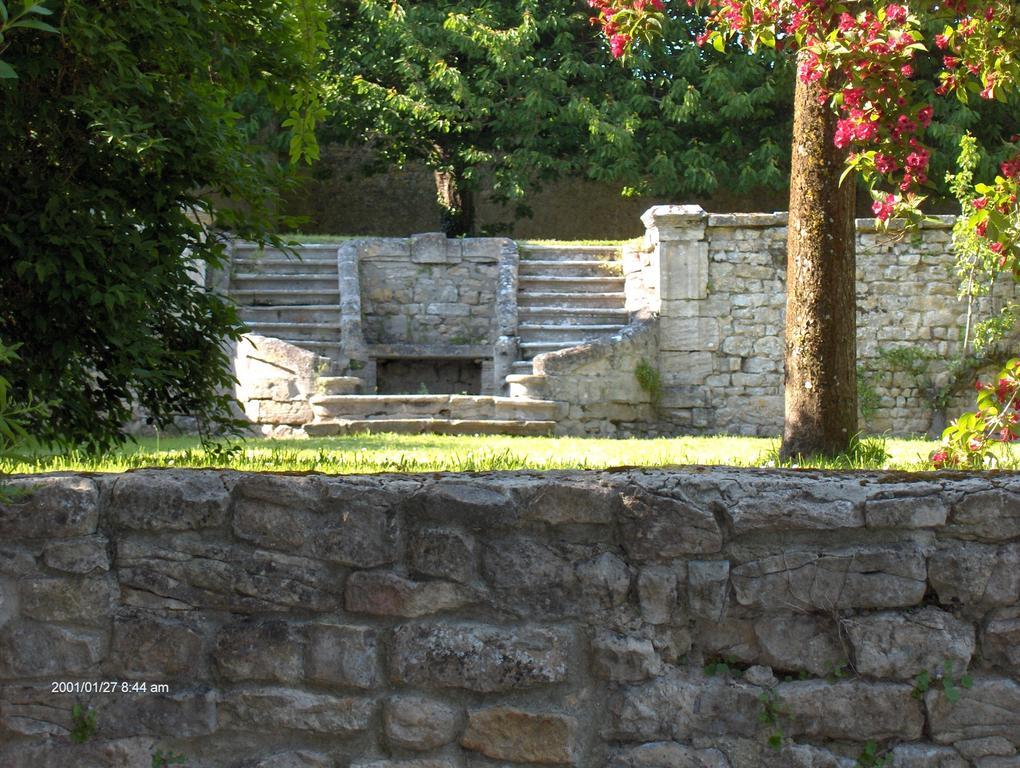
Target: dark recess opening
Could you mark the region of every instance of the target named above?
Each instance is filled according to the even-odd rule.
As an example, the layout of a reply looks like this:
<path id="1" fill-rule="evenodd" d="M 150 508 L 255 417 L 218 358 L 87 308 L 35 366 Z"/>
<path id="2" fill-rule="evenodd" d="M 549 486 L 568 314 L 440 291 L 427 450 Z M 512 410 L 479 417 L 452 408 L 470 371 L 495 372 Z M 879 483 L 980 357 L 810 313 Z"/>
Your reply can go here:
<path id="1" fill-rule="evenodd" d="M 447 359 L 379 359 L 377 363 L 377 393 L 382 394 L 460 394 L 481 395 L 482 369 L 481 360 Z"/>

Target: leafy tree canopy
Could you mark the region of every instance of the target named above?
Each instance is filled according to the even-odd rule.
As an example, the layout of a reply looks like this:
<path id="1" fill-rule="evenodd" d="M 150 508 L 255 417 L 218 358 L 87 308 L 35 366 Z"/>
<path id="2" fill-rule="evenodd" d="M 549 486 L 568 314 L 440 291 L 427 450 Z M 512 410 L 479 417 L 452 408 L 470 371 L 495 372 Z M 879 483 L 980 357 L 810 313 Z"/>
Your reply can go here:
<path id="1" fill-rule="evenodd" d="M 233 307 L 208 292 L 195 280 L 195 267 L 223 264 L 224 248 L 213 227 L 225 227 L 247 238 L 272 239 L 275 178 L 284 170 L 249 140 L 249 125 L 234 105 L 239 94 L 250 93 L 293 127 L 291 149 L 295 156 L 314 156 L 314 140 L 305 118 L 315 114 L 316 31 L 324 21 L 313 2 L 270 0 L 200 2 L 196 0 L 121 0 L 105 3 L 50 0 L 46 18 L 61 34 L 23 28 L 7 39 L 2 59 L 17 77 L 0 80 L 0 344 L 16 345 L 17 357 L 6 360 L 3 372 L 15 396 L 48 402 L 48 416 L 33 415 L 27 427 L 40 439 L 103 448 L 123 439 L 122 428 L 138 403 L 159 426 L 181 413 L 195 414 L 205 426 L 229 425 L 231 373 L 224 343 L 244 330 Z"/>

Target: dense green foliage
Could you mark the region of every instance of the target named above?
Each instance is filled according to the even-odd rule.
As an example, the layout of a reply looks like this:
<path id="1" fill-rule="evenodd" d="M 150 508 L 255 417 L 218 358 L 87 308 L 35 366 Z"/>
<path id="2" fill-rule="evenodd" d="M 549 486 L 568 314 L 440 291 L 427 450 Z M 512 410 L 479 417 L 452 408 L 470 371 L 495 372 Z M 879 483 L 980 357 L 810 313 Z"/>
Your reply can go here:
<path id="1" fill-rule="evenodd" d="M 441 203 L 447 208 L 453 233 L 471 229 L 471 194 L 484 186 L 497 201 L 521 201 L 531 188 L 567 172 L 615 183 L 630 190 L 677 198 L 723 191 L 746 192 L 759 187 L 783 188 L 788 160 L 784 144 L 789 132 L 792 67 L 773 53 L 727 60 L 724 55 L 687 46 L 679 53 L 657 50 L 634 60 L 627 71 L 614 65 L 590 26 L 590 9 L 576 0 L 501 0 L 483 3 L 451 1 L 400 4 L 382 0 L 334 0 L 329 32 L 330 97 L 327 102 L 329 139 L 373 146 L 381 164 L 402 165 L 411 159 L 423 161 L 437 173 Z M 696 17 L 678 16 L 666 26 L 671 39 L 685 40 Z"/>
<path id="2" fill-rule="evenodd" d="M 234 308 L 205 290 L 195 281 L 194 268 L 222 264 L 224 246 L 213 227 L 225 227 L 247 237 L 265 239 L 274 228 L 275 185 L 269 182 L 283 170 L 249 139 L 249 124 L 234 106 L 241 93 L 279 113 L 278 123 L 309 107 L 316 48 L 305 43 L 306 30 L 317 25 L 313 3 L 277 1 L 121 0 L 104 4 L 69 0 L 49 3 L 59 35 L 24 28 L 10 38 L 2 57 L 18 76 L 0 82 L 0 343 L 16 344 L 19 358 L 6 361 L 3 372 L 13 397 L 32 395 L 50 405 L 48 416 L 29 415 L 27 427 L 38 439 L 104 447 L 122 439 L 121 428 L 138 404 L 160 426 L 182 413 L 194 414 L 205 427 L 230 425 L 232 379 L 224 343 L 243 331 Z M 296 140 L 295 154 L 313 155 L 307 130 Z"/>

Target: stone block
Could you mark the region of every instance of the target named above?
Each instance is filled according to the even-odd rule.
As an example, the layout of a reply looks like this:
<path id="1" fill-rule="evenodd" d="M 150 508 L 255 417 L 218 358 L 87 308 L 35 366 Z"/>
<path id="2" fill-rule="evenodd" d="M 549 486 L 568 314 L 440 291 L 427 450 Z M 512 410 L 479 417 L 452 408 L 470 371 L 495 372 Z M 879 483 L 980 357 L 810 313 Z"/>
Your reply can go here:
<path id="1" fill-rule="evenodd" d="M 83 575 L 97 575 L 110 569 L 110 562 L 108 548 L 109 542 L 105 536 L 98 534 L 78 538 L 57 540 L 47 543 L 42 552 L 43 562 L 50 568 L 68 573 Z"/>
<path id="2" fill-rule="evenodd" d="M 572 482 L 544 481 L 539 484 L 537 489 L 522 506 L 522 516 L 525 521 L 543 522 L 552 525 L 591 524 L 603 525 L 613 523 L 614 514 L 619 505 L 618 493 L 615 489 L 601 486 L 588 482 Z"/>
<path id="3" fill-rule="evenodd" d="M 924 671 L 939 672 L 945 663 L 951 664 L 954 671 L 960 673 L 967 668 L 974 653 L 975 643 L 974 627 L 935 607 L 926 607 L 919 610 L 905 613 L 883 612 L 853 617 L 845 620 L 844 626 L 854 653 L 856 671 L 861 675 L 880 678 L 909 679 Z"/>
<path id="4" fill-rule="evenodd" d="M 482 547 L 482 575 L 497 594 L 504 605 L 524 615 L 557 616 L 575 614 L 578 610 L 579 587 L 576 574 L 569 561 L 553 548 L 538 540 L 520 537 L 511 537 L 487 542 Z"/>
<path id="5" fill-rule="evenodd" d="M 662 314 L 659 319 L 660 337 L 660 349 L 680 352 L 714 350 L 720 345 L 720 331 L 718 319 L 710 317 L 672 317 Z"/>
<path id="6" fill-rule="evenodd" d="M 504 485 L 480 481 L 444 480 L 429 484 L 409 501 L 410 510 L 426 519 L 447 524 L 459 524 L 471 530 L 488 530 L 515 526 L 518 522 L 520 513 Z"/>
<path id="7" fill-rule="evenodd" d="M 156 681 L 185 680 L 192 682 L 207 678 L 206 653 L 211 631 L 207 620 L 181 613 L 168 615 L 139 610 L 126 609 L 118 612 L 114 619 L 109 665 L 114 674 L 127 677 L 149 679 Z"/>
<path id="8" fill-rule="evenodd" d="M 969 763 L 961 757 L 955 749 L 928 744 L 901 744 L 893 747 L 891 751 L 891 768 L 969 768 Z"/>
<path id="9" fill-rule="evenodd" d="M 435 528 L 414 531 L 410 535 L 407 549 L 412 575 L 447 579 L 464 584 L 478 580 L 478 556 L 475 540 L 469 535 L 453 529 L 441 529 Z"/>
<path id="10" fill-rule="evenodd" d="M 602 632 L 596 636 L 592 643 L 594 672 L 601 678 L 618 683 L 640 682 L 659 675 L 662 670 L 662 664 L 652 642 L 646 639 L 606 632 Z"/>
<path id="11" fill-rule="evenodd" d="M 255 549 L 242 545 L 218 542 L 203 534 L 186 533 L 166 536 L 124 537 L 118 549 L 117 562 L 124 601 L 130 605 L 153 608 L 203 608 L 248 613 L 294 610 L 331 612 L 340 607 L 339 583 L 333 572 L 322 563 L 305 558 Z"/>
<path id="12" fill-rule="evenodd" d="M 566 681 L 571 650 L 564 635 L 549 630 L 528 627 L 514 628 L 501 628 L 470 625 L 426 625 L 402 625 L 394 631 L 393 645 L 389 657 L 391 682 L 408 685 L 459 688 L 481 692 L 501 692 Z"/>
<path id="13" fill-rule="evenodd" d="M 995 756 L 1013 757 L 1016 753 L 1016 747 L 1009 741 L 1000 736 L 989 737 L 958 741 L 953 744 L 953 748 L 959 755 L 968 760 L 977 760 L 984 757 Z"/>
<path id="14" fill-rule="evenodd" d="M 580 593 L 578 605 L 582 613 L 589 614 L 618 607 L 626 602 L 631 584 L 631 570 L 622 559 L 611 553 L 605 552 L 595 557 L 576 564 L 574 570 Z"/>
<path id="15" fill-rule="evenodd" d="M 213 663 L 221 679 L 232 682 L 253 682 L 296 683 L 302 679 L 304 672 L 304 637 L 293 624 L 284 620 L 244 620 L 226 625 L 218 633 L 212 655 Z"/>
<path id="16" fill-rule="evenodd" d="M 929 559 L 929 580 L 943 605 L 961 605 L 971 609 L 987 606 L 1009 605 L 1020 601 L 1020 545 L 991 545 L 972 542 L 956 542 L 949 540 L 940 542 L 938 548 Z"/>
<path id="17" fill-rule="evenodd" d="M 872 528 L 917 528 L 940 527 L 945 524 L 949 511 L 949 505 L 941 495 L 929 495 L 927 496 L 909 496 L 880 499 L 870 499 L 866 502 L 864 511 L 867 527 Z"/>
<path id="18" fill-rule="evenodd" d="M 666 624 L 670 622 L 677 603 L 677 575 L 674 569 L 664 566 L 648 566 L 639 571 L 637 584 L 639 601 L 642 619 L 651 624 Z"/>
<path id="19" fill-rule="evenodd" d="M 325 754 L 306 750 L 281 752 L 261 758 L 250 764 L 252 768 L 334 768 L 334 761 Z M 246 763 L 245 768 L 249 768 Z"/>
<path id="20" fill-rule="evenodd" d="M 800 613 L 783 613 L 763 617 L 754 622 L 754 632 L 761 651 L 761 659 L 776 669 L 788 672 L 806 671 L 818 677 L 828 676 L 849 663 L 838 637 L 834 621 L 823 616 Z"/>
<path id="21" fill-rule="evenodd" d="M 422 264 L 452 264 L 461 262 L 460 244 L 455 241 L 451 243 L 443 233 L 425 233 L 414 235 L 410 238 L 410 258 L 413 263 Z"/>
<path id="22" fill-rule="evenodd" d="M 734 662 L 753 664 L 759 662 L 760 650 L 754 629 L 754 624 L 751 620 L 736 618 L 724 618 L 722 619 L 697 619 L 694 624 L 693 639 L 696 648 L 705 659 L 716 658 Z"/>
<path id="23" fill-rule="evenodd" d="M 29 742 L 21 740 L 6 744 L 0 744 L 0 764 L 7 768 L 44 768 L 70 766 L 77 768 L 133 768 L 149 766 L 156 744 L 150 736 L 125 739 L 101 739 L 82 744 L 77 744 L 65 739 L 56 740 L 46 739 Z"/>
<path id="24" fill-rule="evenodd" d="M 245 415 L 251 421 L 258 424 L 273 424 L 302 425 L 314 421 L 315 415 L 308 401 L 303 399 L 284 401 L 251 399 L 244 402 Z"/>
<path id="25" fill-rule="evenodd" d="M 712 513 L 668 497 L 655 495 L 639 489 L 622 497 L 621 524 L 624 549 L 631 558 L 641 561 L 671 559 L 685 555 L 713 553 L 722 550 L 722 533 Z"/>
<path id="26" fill-rule="evenodd" d="M 24 538 L 61 539 L 95 534 L 99 516 L 99 493 L 94 482 L 88 478 L 74 477 L 25 477 L 5 480 L 5 487 L 15 494 L 7 501 L 0 503 L 0 541 Z"/>
<path id="27" fill-rule="evenodd" d="M 108 622 L 112 606 L 120 594 L 116 580 L 111 576 L 94 578 L 86 577 L 24 579 L 18 583 L 20 613 L 25 617 L 41 621 L 60 622 L 70 622 L 89 625 L 104 625 Z"/>
<path id="28" fill-rule="evenodd" d="M 110 523 L 119 528 L 138 530 L 190 530 L 225 526 L 230 502 L 230 494 L 216 471 L 165 471 L 161 470 L 125 474 L 116 479 L 105 512 Z"/>
<path id="29" fill-rule="evenodd" d="M 348 612 L 384 616 L 415 618 L 457 609 L 476 603 L 477 597 L 473 591 L 462 585 L 445 581 L 412 581 L 388 572 L 355 572 L 348 577 L 345 590 L 345 607 Z"/>
<path id="30" fill-rule="evenodd" d="M 765 474 L 742 484 L 741 500 L 729 507 L 726 511 L 732 522 L 735 534 L 740 535 L 761 531 L 824 530 L 862 528 L 865 522 L 861 502 L 866 492 L 858 482 L 841 478 L 826 479 L 805 488 L 787 484 Z"/>
<path id="31" fill-rule="evenodd" d="M 689 561 L 688 566 L 687 594 L 690 613 L 696 617 L 712 620 L 721 620 L 725 614 L 729 598 L 729 581 L 730 563 L 726 560 L 714 560 L 710 561 Z"/>
<path id="32" fill-rule="evenodd" d="M 308 556 L 344 565 L 365 568 L 393 563 L 397 556 L 397 512 L 402 490 L 400 485 L 384 486 L 370 479 L 357 478 L 322 481 L 318 478 L 295 478 L 261 475 L 247 475 L 240 479 L 235 489 L 236 498 L 232 528 L 238 537 L 265 547 Z"/>
<path id="33" fill-rule="evenodd" d="M 162 736 L 169 734 L 182 739 L 205 736 L 213 733 L 217 728 L 216 706 L 218 695 L 213 689 L 189 687 L 166 693 L 115 694 L 94 702 L 97 706 L 97 722 L 104 736 L 123 737 L 147 735 Z"/>
<path id="34" fill-rule="evenodd" d="M 994 489 L 966 493 L 954 504 L 946 530 L 947 534 L 967 539 L 990 542 L 1001 542 L 1020 537 L 1020 494 L 1013 493 L 1000 489 Z"/>
<path id="35" fill-rule="evenodd" d="M 396 696 L 385 703 L 383 714 L 383 726 L 386 739 L 389 745 L 397 748 L 421 751 L 436 749 L 453 741 L 459 732 L 462 718 L 461 713 L 458 709 L 439 700 L 415 695 Z"/>
<path id="36" fill-rule="evenodd" d="M 334 738 L 348 738 L 368 730 L 375 707 L 374 702 L 368 699 L 319 694 L 288 688 L 235 689 L 224 694 L 219 709 L 221 730 L 255 733 L 291 731 Z"/>
<path id="37" fill-rule="evenodd" d="M 324 623 L 308 625 L 305 663 L 306 677 L 310 682 L 331 687 L 347 687 L 363 689 L 375 689 L 384 683 L 379 661 L 379 646 L 378 629 L 369 627 Z"/>
<path id="38" fill-rule="evenodd" d="M 981 655 L 987 663 L 997 666 L 1006 674 L 1020 670 L 1020 605 L 990 612 L 982 634 Z"/>
<path id="39" fill-rule="evenodd" d="M 70 628 L 24 621 L 13 621 L 0 628 L 0 678 L 17 679 L 51 677 L 59 680 L 61 675 L 71 675 L 96 672 L 106 653 L 107 634 L 99 630 Z"/>
<path id="40" fill-rule="evenodd" d="M 826 552 L 790 552 L 742 564 L 732 569 L 731 576 L 738 604 L 773 610 L 787 610 L 791 607 L 810 608 L 825 610 L 855 608 L 880 608 L 909 607 L 920 603 L 926 591 L 926 564 L 923 551 L 914 544 L 881 545 Z"/>
<path id="41" fill-rule="evenodd" d="M 713 748 L 697 749 L 670 740 L 645 744 L 616 751 L 609 760 L 608 768 L 731 768 L 731 764 L 722 751 Z"/>
<path id="42" fill-rule="evenodd" d="M 939 687 L 933 686 L 925 696 L 931 736 L 938 744 L 950 744 L 963 740 L 996 737 L 1005 739 L 1015 747 L 1020 746 L 1020 682 L 1006 678 L 978 677 L 970 688 L 959 687 L 960 698 L 954 703 L 950 701 Z"/>
<path id="43" fill-rule="evenodd" d="M 574 718 L 558 714 L 527 711 L 509 707 L 490 707 L 469 711 L 466 729 L 460 743 L 466 749 L 476 751 L 492 759 L 537 764 L 563 764 L 576 765 L 579 757 L 579 724 Z"/>
<path id="44" fill-rule="evenodd" d="M 858 680 L 830 683 L 814 681 L 782 683 L 775 690 L 779 707 L 783 712 L 782 722 L 784 734 L 792 739 L 875 740 L 897 739 L 907 741 L 920 739 L 925 723 L 921 702 L 912 696 L 912 686 L 908 684 L 888 683 L 870 683 Z"/>

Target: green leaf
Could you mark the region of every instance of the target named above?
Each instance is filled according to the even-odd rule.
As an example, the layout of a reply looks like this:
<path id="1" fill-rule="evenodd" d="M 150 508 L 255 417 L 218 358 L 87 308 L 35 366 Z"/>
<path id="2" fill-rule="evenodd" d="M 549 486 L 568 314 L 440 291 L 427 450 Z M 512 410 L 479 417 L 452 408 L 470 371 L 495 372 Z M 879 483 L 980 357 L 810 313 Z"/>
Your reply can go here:
<path id="1" fill-rule="evenodd" d="M 8 28 L 29 28 L 50 33 L 59 34 L 59 31 L 51 25 L 38 19 L 21 19 L 10 24 Z"/>
<path id="2" fill-rule="evenodd" d="M 0 79 L 17 79 L 17 75 L 14 69 L 8 64 L 2 60 L 0 60 Z"/>
<path id="3" fill-rule="evenodd" d="M 52 15 L 53 11 L 43 5 L 39 4 L 36 4 L 26 9 L 25 13 L 34 13 L 40 15 Z"/>
<path id="4" fill-rule="evenodd" d="M 724 52 L 726 47 L 726 41 L 724 36 L 719 33 L 715 33 L 712 37 L 712 45 L 715 50 L 719 52 Z"/>
<path id="5" fill-rule="evenodd" d="M 3 0 L 0 0 L 0 19 L 4 22 L 8 21 L 9 17 L 7 6 Z"/>

